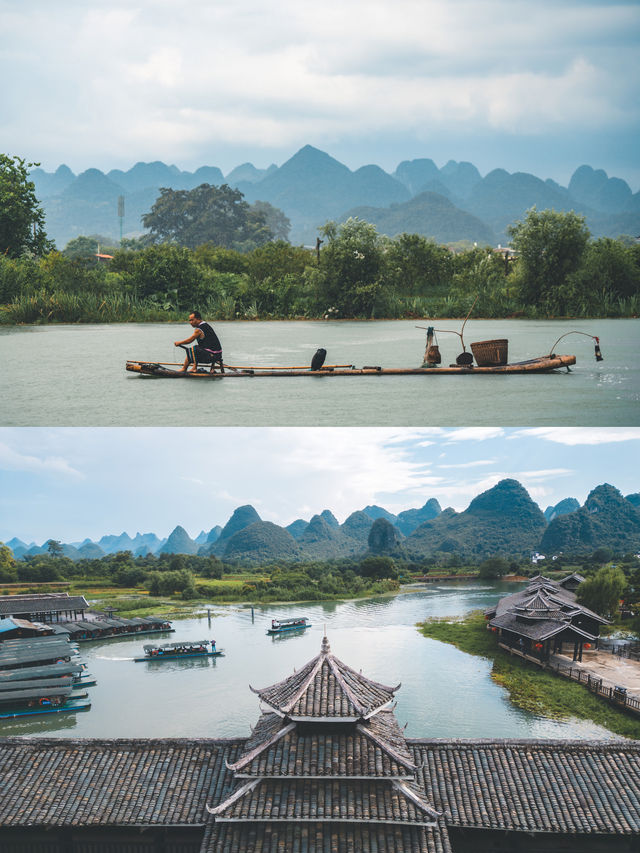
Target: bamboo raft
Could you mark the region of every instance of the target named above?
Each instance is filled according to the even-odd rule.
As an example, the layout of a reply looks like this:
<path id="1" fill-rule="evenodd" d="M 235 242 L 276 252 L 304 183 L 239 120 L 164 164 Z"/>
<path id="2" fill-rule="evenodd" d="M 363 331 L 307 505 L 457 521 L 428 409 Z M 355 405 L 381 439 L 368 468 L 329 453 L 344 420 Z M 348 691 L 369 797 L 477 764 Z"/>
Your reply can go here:
<path id="1" fill-rule="evenodd" d="M 413 376 L 474 375 L 547 373 L 572 366 L 576 363 L 576 357 L 572 355 L 559 355 L 552 354 L 528 360 L 498 365 L 483 366 L 463 365 L 435 366 L 412 368 L 387 368 L 379 366 L 329 365 L 316 370 L 306 366 L 277 367 L 273 366 L 237 366 L 225 365 L 225 373 L 212 373 L 207 369 L 200 369 L 196 372 L 183 372 L 178 370 L 180 363 L 166 363 L 131 360 L 126 361 L 126 370 L 140 375 L 160 378 L 214 380 L 247 377 L 298 377 L 389 376 L 408 375 Z"/>

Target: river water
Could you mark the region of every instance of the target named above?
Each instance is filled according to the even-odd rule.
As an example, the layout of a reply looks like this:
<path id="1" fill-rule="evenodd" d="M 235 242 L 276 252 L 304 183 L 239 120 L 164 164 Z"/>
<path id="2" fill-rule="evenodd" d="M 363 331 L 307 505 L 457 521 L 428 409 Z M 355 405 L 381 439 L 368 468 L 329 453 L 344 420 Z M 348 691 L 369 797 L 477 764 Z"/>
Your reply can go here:
<path id="1" fill-rule="evenodd" d="M 523 360 L 550 352 L 559 336 L 572 329 L 599 335 L 605 361 L 595 362 L 592 342 L 582 336 L 570 336 L 555 347 L 555 352 L 576 354 L 578 364 L 570 371 L 546 375 L 474 376 L 398 376 L 331 378 L 240 378 L 218 381 L 164 381 L 125 372 L 125 360 L 176 361 L 174 341 L 190 334 L 186 324 L 133 324 L 0 327 L 0 356 L 3 367 L 0 378 L 1 426 L 325 426 L 525 426 L 627 426 L 640 424 L 640 397 L 639 320 L 574 321 L 470 320 L 465 331 L 465 342 L 507 337 L 510 361 Z M 428 321 L 300 322 L 216 322 L 229 364 L 309 365 L 316 348 L 327 348 L 327 363 L 396 367 L 421 366 L 425 333 L 416 327 Z M 441 334 L 438 339 L 445 365 L 454 361 L 460 349 L 458 336 Z M 460 330 L 460 320 L 438 320 L 437 327 Z"/>
<path id="2" fill-rule="evenodd" d="M 427 586 L 395 596 L 343 602 L 266 606 L 251 612 L 250 608 L 212 606 L 212 616 L 174 622 L 175 631 L 163 641 L 213 639 L 225 650 L 225 657 L 165 662 L 134 663 L 133 658 L 142 654 L 144 644 L 159 638 L 141 637 L 80 644 L 81 656 L 97 679 L 97 685 L 89 689 L 93 707 L 87 712 L 30 720 L 0 721 L 0 737 L 17 735 L 104 738 L 123 737 L 222 737 L 247 736 L 259 715 L 259 699 L 248 687 L 262 688 L 283 679 L 319 653 L 324 629 L 336 657 L 375 680 L 391 686 L 402 683 L 397 693 L 397 718 L 409 737 L 612 738 L 609 731 L 583 720 L 552 721 L 521 710 L 511 704 L 506 691 L 490 679 L 491 662 L 462 652 L 451 646 L 423 637 L 414 625 L 430 616 L 456 616 L 494 603 L 497 599 L 519 587 L 511 583 L 458 583 Z M 308 616 L 313 626 L 302 633 L 276 638 L 266 635 L 271 619 L 295 616 Z"/>

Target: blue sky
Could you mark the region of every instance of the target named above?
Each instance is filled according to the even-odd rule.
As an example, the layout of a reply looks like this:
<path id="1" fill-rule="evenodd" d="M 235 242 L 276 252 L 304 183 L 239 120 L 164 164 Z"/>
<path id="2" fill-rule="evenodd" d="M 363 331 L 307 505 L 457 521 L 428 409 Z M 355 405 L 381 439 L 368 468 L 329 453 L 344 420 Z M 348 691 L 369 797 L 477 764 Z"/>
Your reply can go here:
<path id="1" fill-rule="evenodd" d="M 219 166 L 225 173 L 246 160 L 259 167 L 282 163 L 306 143 L 328 152 L 353 169 L 374 162 L 391 172 L 403 160 L 429 156 L 440 167 L 450 159 L 471 161 L 485 174 L 496 167 L 529 172 L 567 184 L 572 172 L 585 163 L 627 180 L 635 193 L 640 187 L 639 134 L 640 7 L 636 0 L 417 0 L 330 0 L 317 4 L 288 0 L 184 0 L 65 0 L 64 4 L 43 0 L 0 0 L 0 75 L 4 83 L 1 94 L 0 151 L 38 161 L 49 171 L 64 162 L 74 170 L 128 168 L 138 161 L 162 160 L 188 170 L 203 165 Z"/>
<path id="2" fill-rule="evenodd" d="M 98 428 L 0 428 L 0 541 L 17 537 L 28 543 L 54 538 L 69 542 L 114 533 L 154 532 L 164 537 L 179 523 L 193 536 L 227 520 L 236 506 L 251 503 L 264 520 L 284 525 L 330 508 L 341 523 L 347 515 L 370 504 L 379 504 L 393 512 L 420 506 L 431 497 L 460 511 L 466 508 L 473 497 L 507 477 L 519 479 L 543 510 L 570 495 L 583 503 L 592 488 L 607 481 L 626 494 L 640 491 L 640 428 L 475 428 L 394 429 L 390 428 L 148 428 L 142 429 Z"/>

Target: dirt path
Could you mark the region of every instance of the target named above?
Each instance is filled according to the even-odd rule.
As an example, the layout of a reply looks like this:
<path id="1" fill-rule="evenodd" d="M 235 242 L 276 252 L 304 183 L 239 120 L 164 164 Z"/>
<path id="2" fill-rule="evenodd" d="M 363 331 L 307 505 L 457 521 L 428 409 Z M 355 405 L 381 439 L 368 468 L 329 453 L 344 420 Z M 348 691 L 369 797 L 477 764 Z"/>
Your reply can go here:
<path id="1" fill-rule="evenodd" d="M 595 676 L 603 679 L 603 683 L 609 686 L 621 686 L 626 688 L 629 694 L 640 698 L 640 662 L 626 659 L 602 651 L 583 651 L 583 662 L 572 661 L 572 657 L 562 654 L 551 655 L 553 660 L 564 667 L 578 668 Z"/>

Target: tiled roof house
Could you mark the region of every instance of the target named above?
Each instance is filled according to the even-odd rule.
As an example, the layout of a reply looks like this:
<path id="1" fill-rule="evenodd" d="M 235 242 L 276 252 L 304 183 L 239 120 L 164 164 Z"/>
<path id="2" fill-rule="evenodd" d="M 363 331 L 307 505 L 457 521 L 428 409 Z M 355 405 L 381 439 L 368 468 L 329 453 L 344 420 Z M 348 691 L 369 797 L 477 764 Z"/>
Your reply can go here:
<path id="1" fill-rule="evenodd" d="M 573 659 L 582 660 L 582 651 L 586 644 L 597 646 L 600 626 L 609 623 L 606 619 L 578 603 L 574 592 L 570 590 L 578 576 L 572 575 L 559 582 L 538 575 L 531 580 L 525 589 L 502 598 L 495 607 L 485 611 L 490 626 L 498 635 L 499 641 L 504 645 L 541 662 L 547 660 L 551 654 L 559 652 L 565 643 L 573 646 Z"/>
<path id="2" fill-rule="evenodd" d="M 627 852 L 640 850 L 640 741 L 606 741 L 406 740 L 393 714 L 395 688 L 372 681 L 335 658 L 325 637 L 319 655 L 284 681 L 256 691 L 263 710 L 249 739 L 135 740 L 0 739 L 0 852 L 5 853 L 478 853 L 482 851 L 590 853 Z"/>

